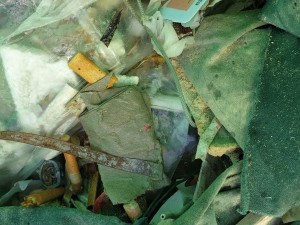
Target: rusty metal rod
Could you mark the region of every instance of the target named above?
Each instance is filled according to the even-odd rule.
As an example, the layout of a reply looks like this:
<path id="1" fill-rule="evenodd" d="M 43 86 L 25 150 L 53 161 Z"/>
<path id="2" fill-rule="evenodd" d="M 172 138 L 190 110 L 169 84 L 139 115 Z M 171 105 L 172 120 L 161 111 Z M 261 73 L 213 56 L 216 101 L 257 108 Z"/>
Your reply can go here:
<path id="1" fill-rule="evenodd" d="M 144 175 L 152 177 L 158 177 L 159 175 L 156 169 L 158 165 L 158 163 L 137 159 L 122 157 L 115 156 L 101 151 L 95 151 L 88 147 L 84 147 L 75 145 L 71 143 L 66 142 L 56 139 L 40 135 L 33 134 L 13 131 L 0 131 L 0 140 L 3 140 L 16 142 L 23 143 L 40 147 L 55 150 L 60 152 L 65 153 L 71 154 L 84 159 L 109 167 L 125 171 Z"/>

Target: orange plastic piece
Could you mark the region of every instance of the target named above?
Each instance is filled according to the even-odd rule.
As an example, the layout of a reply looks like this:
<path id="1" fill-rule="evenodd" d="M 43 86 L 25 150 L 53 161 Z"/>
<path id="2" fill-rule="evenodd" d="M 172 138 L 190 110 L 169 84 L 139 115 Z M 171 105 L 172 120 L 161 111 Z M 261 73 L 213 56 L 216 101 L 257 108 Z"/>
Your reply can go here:
<path id="1" fill-rule="evenodd" d="M 65 193 L 65 188 L 63 187 L 59 187 L 59 188 L 43 190 L 39 192 L 34 193 L 24 197 L 24 201 L 21 205 L 26 207 L 33 206 L 38 206 L 44 203 L 48 202 L 57 198 L 61 196 Z"/>
<path id="2" fill-rule="evenodd" d="M 107 72 L 103 70 L 100 68 L 84 55 L 83 54 L 79 52 L 72 58 L 68 64 L 69 68 L 70 68 L 76 73 L 89 83 L 94 83 L 101 79 L 107 75 Z"/>

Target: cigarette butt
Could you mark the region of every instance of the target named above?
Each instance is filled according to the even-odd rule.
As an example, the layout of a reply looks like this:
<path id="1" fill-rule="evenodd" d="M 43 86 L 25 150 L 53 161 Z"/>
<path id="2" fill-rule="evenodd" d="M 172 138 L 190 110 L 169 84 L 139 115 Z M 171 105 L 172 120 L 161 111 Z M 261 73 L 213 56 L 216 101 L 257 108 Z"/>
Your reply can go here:
<path id="1" fill-rule="evenodd" d="M 67 174 L 71 184 L 72 191 L 75 193 L 77 193 L 81 191 L 82 182 L 82 178 L 80 173 L 77 161 L 75 156 L 70 154 L 64 153 L 64 155 L 66 163 L 66 168 Z"/>
<path id="2" fill-rule="evenodd" d="M 68 64 L 69 68 L 70 68 L 76 73 L 89 83 L 94 83 L 101 79 L 108 74 L 108 73 L 100 68 L 84 55 L 83 54 L 79 52 L 72 58 Z"/>
<path id="3" fill-rule="evenodd" d="M 114 86 L 114 85 L 118 80 L 118 78 L 114 75 L 112 75 L 106 86 L 107 90 L 108 89 Z"/>
<path id="4" fill-rule="evenodd" d="M 117 75 L 116 75 L 113 75 L 107 84 L 106 88 L 117 87 L 121 87 L 133 85 L 137 85 L 139 82 L 139 78 L 136 76 Z"/>
<path id="5" fill-rule="evenodd" d="M 140 207 L 138 203 L 134 200 L 133 200 L 128 203 L 123 205 L 123 207 L 128 216 L 132 222 L 139 218 L 141 216 L 142 212 Z"/>
<path id="6" fill-rule="evenodd" d="M 33 206 L 38 206 L 44 203 L 48 202 L 57 198 L 63 195 L 65 191 L 65 188 L 63 187 L 58 187 L 60 188 L 50 189 L 49 189 L 34 193 L 24 197 L 24 202 L 21 203 L 21 205 L 26 207 Z"/>
<path id="7" fill-rule="evenodd" d="M 71 191 L 74 191 L 72 192 L 77 193 L 81 191 L 82 182 L 82 178 L 80 172 L 77 161 L 75 156 L 70 154 L 64 153 L 64 157 L 66 162 L 66 171 L 71 184 Z M 66 134 L 65 134 L 60 137 L 60 140 L 67 141 L 65 142 L 70 142 L 74 144 L 80 144 L 80 141 L 78 137 L 74 136 L 72 136 L 72 137 Z"/>

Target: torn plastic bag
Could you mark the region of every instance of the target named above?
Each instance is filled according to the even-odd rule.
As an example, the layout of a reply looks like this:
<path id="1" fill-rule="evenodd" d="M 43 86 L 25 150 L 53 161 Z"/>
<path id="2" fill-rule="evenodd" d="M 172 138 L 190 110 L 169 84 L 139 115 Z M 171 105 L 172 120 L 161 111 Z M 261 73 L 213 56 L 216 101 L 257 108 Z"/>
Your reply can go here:
<path id="1" fill-rule="evenodd" d="M 74 1 L 50 0 L 43 0 L 36 8 L 34 13 L 30 16 L 20 25 L 18 29 L 3 40 L 9 43 L 17 41 L 28 36 L 34 37 L 33 44 L 39 43 L 50 52 L 57 56 L 65 56 L 70 59 L 76 52 L 81 51 L 86 53 L 98 65 L 103 69 L 110 70 L 114 70 L 116 74 L 127 70 L 153 51 L 152 46 L 142 27 L 124 6 L 122 1 L 100 1 L 92 0 L 86 1 L 78 0 Z M 109 42 L 104 40 L 109 39 Z"/>
<path id="2" fill-rule="evenodd" d="M 5 0 L 7 1 L 2 1 L 0 7 L 0 43 L 4 40 L 1 39 L 3 39 L 12 33 L 19 27 L 21 23 L 33 13 L 34 13 L 36 6 L 40 1 L 40 0 Z"/>
<path id="3" fill-rule="evenodd" d="M 115 24 L 118 28 L 112 39 L 109 47 L 100 41 L 116 12 L 122 8 L 122 2 L 118 1 L 108 5 L 98 2 L 91 4 L 95 0 L 85 1 L 54 1 L 42 0 L 44 1 L 16 2 L 8 1 L 0 5 L 1 18 L 10 22 L 1 24 L 1 66 L 0 70 L 1 92 L 0 103 L 6 107 L 1 107 L 1 120 L 0 125 L 2 130 L 18 130 L 49 135 L 58 135 L 66 132 L 77 122 L 76 117 L 80 112 L 81 108 L 75 112 L 71 107 L 66 110 L 65 106 L 68 100 L 76 94 L 79 80 L 67 66 L 67 60 L 79 50 L 84 51 L 100 65 L 105 69 L 123 70 L 140 60 L 152 50 L 151 43 L 145 45 L 147 38 L 142 29 L 132 34 L 133 28 L 129 29 L 137 21 L 131 17 L 127 20 L 128 10 L 123 10 L 119 25 Z M 47 150 L 42 150 L 29 146 L 16 143 L 1 142 L 1 147 L 8 150 L 1 151 L 1 177 L 3 181 L 0 186 L 3 192 L 16 181 L 26 178 L 45 158 L 49 159 L 58 153 Z M 120 57 L 129 60 L 120 65 Z M 125 47 L 119 48 L 117 43 L 123 43 Z M 13 168 L 8 167 L 18 160 Z M 127 42 L 123 42 L 123 35 L 127 38 Z M 104 13 L 94 13 L 98 10 Z M 24 4 L 23 8 L 18 6 Z"/>
<path id="4" fill-rule="evenodd" d="M 67 61 L 63 59 L 53 60 L 48 54 L 41 50 L 27 47 L 20 44 L 0 46 L 1 66 L 1 84 L 3 93 L 0 97 L 1 106 L 1 118 L 2 130 L 18 130 L 50 135 L 59 135 L 64 133 L 78 122 L 78 119 L 65 109 L 64 105 L 76 94 L 77 90 L 68 85 L 76 86 L 78 83 L 78 79 L 67 66 Z M 13 183 L 29 176 L 39 165 L 45 158 L 51 158 L 58 153 L 47 149 L 40 149 L 26 145 L 1 141 L 1 149 L 0 166 L 2 183 L 0 188 L 2 192 L 7 191 Z M 54 122 L 49 124 L 49 119 Z"/>
<path id="5" fill-rule="evenodd" d="M 168 183 L 163 172 L 161 153 L 161 147 L 154 134 L 153 125 L 150 110 L 147 106 L 143 97 L 136 87 L 131 87 L 122 90 L 105 101 L 99 103 L 97 107 L 91 108 L 80 117 L 82 125 L 88 136 L 92 148 L 96 150 L 102 150 L 110 154 L 120 156 L 145 160 L 155 162 L 156 166 L 150 169 L 154 170 L 157 177 L 149 177 L 118 170 L 99 165 L 99 170 L 105 191 L 109 197 L 113 204 L 126 203 L 145 193 L 146 190 L 158 189 L 164 186 Z M 89 105 L 89 99 L 85 99 L 87 105 Z M 97 96 L 97 92 L 92 93 Z"/>

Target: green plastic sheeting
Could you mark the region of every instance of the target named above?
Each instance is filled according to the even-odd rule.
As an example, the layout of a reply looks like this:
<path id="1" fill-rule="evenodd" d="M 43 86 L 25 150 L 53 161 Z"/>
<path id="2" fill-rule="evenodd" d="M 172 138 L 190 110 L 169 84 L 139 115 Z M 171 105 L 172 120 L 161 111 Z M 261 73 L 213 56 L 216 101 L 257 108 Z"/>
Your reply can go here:
<path id="1" fill-rule="evenodd" d="M 257 78 L 262 68 L 266 45 L 268 40 L 268 30 L 256 30 L 254 29 L 265 24 L 259 20 L 259 11 L 250 11 L 233 14 L 221 14 L 207 17 L 200 26 L 195 36 L 196 44 L 185 51 L 180 58 L 180 62 L 185 71 L 187 76 L 194 85 L 197 91 L 213 112 L 222 124 L 230 133 L 241 147 L 245 147 L 248 138 L 247 129 L 249 119 L 254 106 L 254 100 L 256 97 Z"/>
<path id="2" fill-rule="evenodd" d="M 242 195 L 243 205 L 242 210 L 245 212 L 249 210 L 255 213 L 281 216 L 291 208 L 300 205 L 300 192 L 299 188 L 300 184 L 300 128 L 300 122 L 299 118 L 300 104 L 300 39 L 281 30 L 277 29 L 273 29 L 267 53 L 265 65 L 259 86 L 260 90 L 255 113 L 249 127 L 250 137 L 250 141 L 245 150 L 245 161 L 243 175 Z"/>
<path id="3" fill-rule="evenodd" d="M 299 37 L 300 37 L 300 0 L 290 0 L 286 1 L 280 0 L 268 0 L 266 4 L 263 9 L 262 19 L 266 22 L 285 30 Z"/>
<path id="4" fill-rule="evenodd" d="M 114 204 L 121 203 L 126 203 L 145 193 L 148 190 L 159 189 L 168 183 L 163 171 L 160 145 L 155 136 L 153 123 L 150 110 L 148 108 L 142 95 L 137 88 L 132 87 L 125 90 L 121 90 L 120 93 L 114 95 L 109 98 L 105 93 L 102 93 L 106 100 L 96 107 L 95 105 L 86 113 L 80 119 L 82 124 L 89 138 L 92 148 L 96 150 L 102 150 L 110 154 L 118 156 L 140 159 L 158 163 L 152 169 L 158 177 L 149 177 L 106 167 L 104 166 L 99 166 L 99 170 L 105 191 L 108 195 L 110 199 Z M 94 101 L 93 95 L 99 95 L 97 91 L 92 91 L 88 99 L 85 91 L 85 103 L 89 99 Z M 145 127 L 150 127 L 150 129 L 145 129 Z M 107 92 L 111 92 L 109 89 Z"/>
<path id="5" fill-rule="evenodd" d="M 31 208 L 17 207 L 13 206 L 11 207 L 1 207 L 0 212 L 1 224 L 20 225 L 41 225 L 39 224 L 48 225 L 70 225 L 68 224 L 77 225 L 88 225 L 92 224 L 99 225 L 124 225 L 128 224 L 123 222 L 118 219 L 119 218 L 114 217 L 99 215 L 75 209 L 65 208 L 43 207 Z"/>

